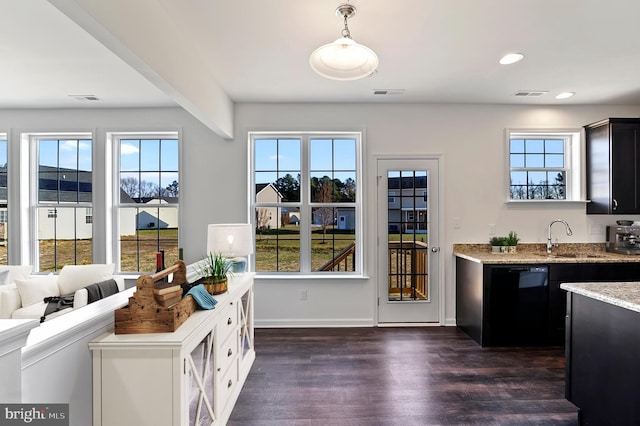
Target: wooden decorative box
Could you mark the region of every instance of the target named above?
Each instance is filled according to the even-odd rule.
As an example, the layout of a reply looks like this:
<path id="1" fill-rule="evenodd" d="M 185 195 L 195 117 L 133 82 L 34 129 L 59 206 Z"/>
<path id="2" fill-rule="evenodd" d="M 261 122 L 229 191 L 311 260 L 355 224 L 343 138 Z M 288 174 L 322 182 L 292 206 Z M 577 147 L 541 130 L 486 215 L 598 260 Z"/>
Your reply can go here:
<path id="1" fill-rule="evenodd" d="M 196 309 L 196 303 L 191 295 L 188 295 L 173 305 L 164 307 L 156 297 L 155 286 L 160 287 L 163 278 L 173 274 L 172 284 L 179 285 L 186 283 L 186 264 L 180 260 L 172 266 L 152 275 L 143 275 L 138 278 L 136 284 L 136 291 L 129 299 L 129 304 L 122 308 L 115 310 L 114 329 L 115 334 L 132 334 L 151 333 L 174 332 Z"/>

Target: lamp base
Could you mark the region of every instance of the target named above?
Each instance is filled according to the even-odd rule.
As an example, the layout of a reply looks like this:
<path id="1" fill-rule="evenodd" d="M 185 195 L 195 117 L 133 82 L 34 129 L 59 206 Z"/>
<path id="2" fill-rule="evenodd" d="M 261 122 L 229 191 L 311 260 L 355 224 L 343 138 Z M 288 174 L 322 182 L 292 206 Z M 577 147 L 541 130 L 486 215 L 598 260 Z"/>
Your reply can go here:
<path id="1" fill-rule="evenodd" d="M 228 258 L 227 260 L 230 264 L 231 265 L 230 270 L 231 273 L 236 274 L 241 274 L 247 271 L 247 258 L 243 257 L 234 257 L 232 258 Z"/>

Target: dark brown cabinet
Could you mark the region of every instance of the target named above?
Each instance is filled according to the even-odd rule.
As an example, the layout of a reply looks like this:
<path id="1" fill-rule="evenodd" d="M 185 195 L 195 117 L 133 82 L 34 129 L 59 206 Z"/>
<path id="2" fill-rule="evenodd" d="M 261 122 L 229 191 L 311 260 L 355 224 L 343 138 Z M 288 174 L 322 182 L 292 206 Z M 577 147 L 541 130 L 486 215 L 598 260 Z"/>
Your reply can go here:
<path id="1" fill-rule="evenodd" d="M 560 288 L 560 283 L 583 282 L 611 282 L 638 281 L 640 276 L 640 263 L 565 263 L 500 265 L 484 264 L 461 258 L 456 256 L 456 325 L 482 346 L 525 345 L 563 345 L 565 341 L 566 298 L 568 293 Z M 547 282 L 542 284 L 542 271 Z"/>
<path id="2" fill-rule="evenodd" d="M 585 126 L 586 142 L 587 197 L 590 201 L 587 205 L 587 214 L 640 214 L 640 118 L 610 118 Z"/>
<path id="3" fill-rule="evenodd" d="M 638 267 L 636 263 L 595 263 L 561 264 L 549 264 L 549 311 L 549 343 L 561 345 L 565 339 L 566 298 L 567 292 L 559 288 L 561 283 L 584 282 L 615 282 L 638 281 Z"/>
<path id="4" fill-rule="evenodd" d="M 565 385 L 566 398 L 579 408 L 579 425 L 640 425 L 640 370 L 637 363 L 640 358 L 640 344 L 638 338 L 640 334 L 640 313 L 575 293 L 569 292 L 567 296 L 567 325 Z"/>

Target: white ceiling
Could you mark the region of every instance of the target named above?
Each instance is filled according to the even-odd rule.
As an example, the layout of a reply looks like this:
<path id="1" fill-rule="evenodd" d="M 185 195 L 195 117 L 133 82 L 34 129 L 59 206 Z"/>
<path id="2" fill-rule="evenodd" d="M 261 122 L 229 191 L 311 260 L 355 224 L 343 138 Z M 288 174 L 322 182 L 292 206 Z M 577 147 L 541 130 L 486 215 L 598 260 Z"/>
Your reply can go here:
<path id="1" fill-rule="evenodd" d="M 640 2 L 636 0 L 429 0 L 351 0 L 359 11 L 349 22 L 352 38 L 376 51 L 381 61 L 376 75 L 358 81 L 342 82 L 324 79 L 312 72 L 307 59 L 314 49 L 339 37 L 343 21 L 333 13 L 341 0 L 243 0 L 156 0 L 156 7 L 163 7 L 190 44 L 184 49 L 197 49 L 219 84 L 235 102 L 390 102 L 552 104 L 640 104 Z M 0 107 L 164 106 L 176 103 L 45 0 L 0 0 L 3 22 L 0 28 Z M 503 54 L 515 51 L 525 53 L 525 60 L 508 67 L 497 64 Z M 546 90 L 550 93 L 538 98 L 512 96 L 518 90 Z M 374 89 L 404 89 L 403 95 L 373 96 Z M 68 96 L 73 94 L 96 95 L 100 102 L 78 101 Z M 573 98 L 560 101 L 554 95 L 564 91 L 577 92 Z"/>

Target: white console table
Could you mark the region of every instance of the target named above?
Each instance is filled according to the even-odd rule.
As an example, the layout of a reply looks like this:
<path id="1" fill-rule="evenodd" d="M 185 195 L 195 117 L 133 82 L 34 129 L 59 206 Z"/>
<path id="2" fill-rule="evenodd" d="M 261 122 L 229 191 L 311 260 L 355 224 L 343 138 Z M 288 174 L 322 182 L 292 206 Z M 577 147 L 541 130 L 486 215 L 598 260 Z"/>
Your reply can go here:
<path id="1" fill-rule="evenodd" d="M 93 422 L 95 426 L 147 425 L 151 426 L 174 425 L 222 425 L 226 424 L 255 358 L 254 342 L 253 291 L 254 273 L 245 273 L 234 276 L 229 283 L 229 292 L 215 297 L 218 302 L 214 310 L 201 310 L 194 312 L 174 333 L 121 334 L 107 333 L 91 342 L 93 365 Z"/>

